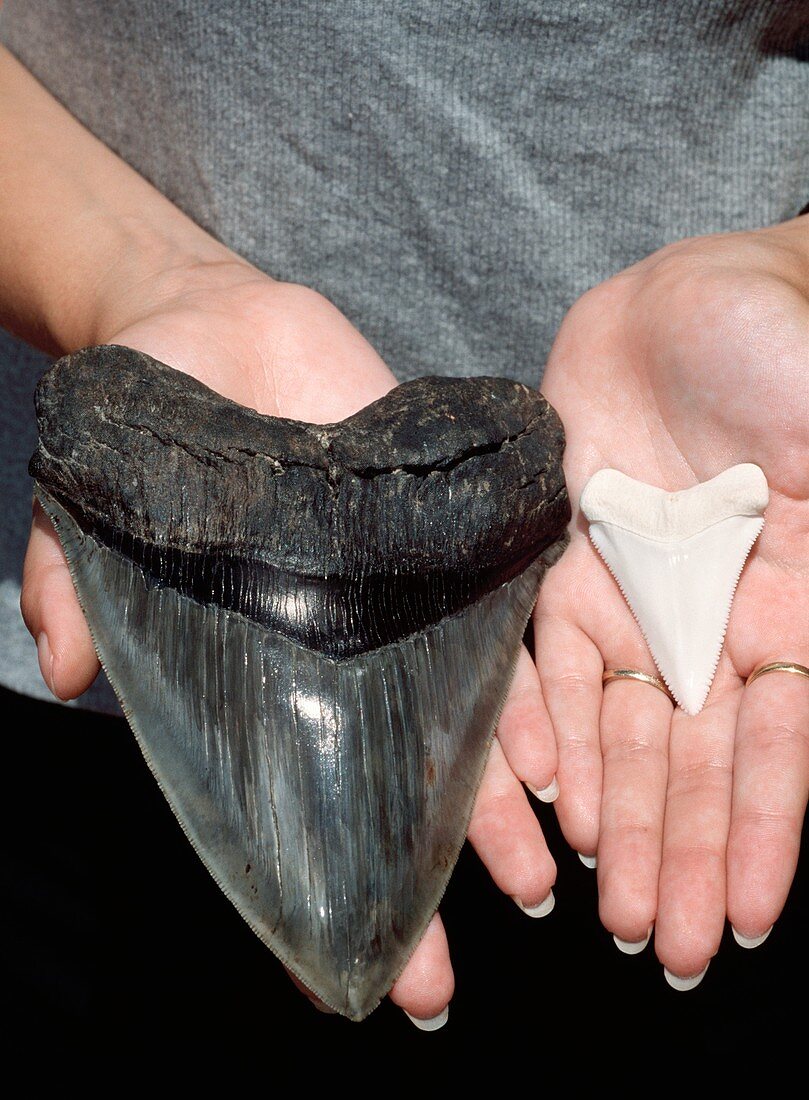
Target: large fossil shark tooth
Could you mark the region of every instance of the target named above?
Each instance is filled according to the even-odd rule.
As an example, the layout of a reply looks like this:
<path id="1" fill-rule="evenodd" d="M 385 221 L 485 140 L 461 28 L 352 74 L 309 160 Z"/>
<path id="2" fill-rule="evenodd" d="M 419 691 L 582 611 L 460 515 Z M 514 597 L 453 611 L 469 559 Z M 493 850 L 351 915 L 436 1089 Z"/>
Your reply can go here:
<path id="1" fill-rule="evenodd" d="M 57 528 L 98 653 L 160 787 L 209 872 L 262 940 L 328 1005 L 357 1020 L 371 1011 L 397 978 L 439 903 L 461 846 L 492 736 L 539 583 L 565 546 L 569 507 L 561 465 L 564 432 L 554 411 L 540 395 L 510 380 L 427 378 L 406 383 L 342 423 L 318 426 L 261 415 L 222 398 L 190 378 L 130 349 L 108 345 L 62 358 L 41 380 L 36 397 L 41 442 L 30 464 L 39 499 Z"/>
<path id="2" fill-rule="evenodd" d="M 741 464 L 728 469 L 711 480 L 682 491 L 672 493 L 644 484 L 612 469 L 601 470 L 590 479 L 581 495 L 581 510 L 589 521 L 590 538 L 615 578 L 642 631 L 658 669 L 680 707 L 688 714 L 697 714 L 705 704 L 722 649 L 734 594 L 745 562 L 764 524 L 763 513 L 768 503 L 768 486 L 762 470 L 754 464 Z"/>

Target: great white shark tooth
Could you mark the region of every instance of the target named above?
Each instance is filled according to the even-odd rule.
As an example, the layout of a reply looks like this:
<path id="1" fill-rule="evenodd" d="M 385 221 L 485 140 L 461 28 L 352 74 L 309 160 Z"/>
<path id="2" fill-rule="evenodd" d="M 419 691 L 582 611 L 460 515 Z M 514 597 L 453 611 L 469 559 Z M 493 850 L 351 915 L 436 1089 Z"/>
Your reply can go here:
<path id="1" fill-rule="evenodd" d="M 42 378 L 36 395 L 40 442 L 30 466 L 38 497 L 57 528 L 100 658 L 160 787 L 209 872 L 262 940 L 328 1005 L 357 1020 L 372 1010 L 400 973 L 440 901 L 465 835 L 473 801 L 539 583 L 565 546 L 569 507 L 561 465 L 564 436 L 556 413 L 538 393 L 507 379 L 422 378 L 405 384 L 343 422 L 320 426 L 265 416 L 227 401 L 192 379 L 126 347 L 87 348 L 61 360 Z"/>
<path id="2" fill-rule="evenodd" d="M 722 648 L 734 595 L 744 564 L 764 524 L 763 513 L 768 503 L 768 486 L 762 470 L 754 464 L 741 464 L 728 469 L 711 480 L 678 492 L 668 492 L 634 480 L 612 468 L 598 471 L 585 486 L 579 506 L 589 522 L 591 540 L 612 573 L 639 624 L 658 669 L 681 709 L 695 716 L 705 704 Z"/>

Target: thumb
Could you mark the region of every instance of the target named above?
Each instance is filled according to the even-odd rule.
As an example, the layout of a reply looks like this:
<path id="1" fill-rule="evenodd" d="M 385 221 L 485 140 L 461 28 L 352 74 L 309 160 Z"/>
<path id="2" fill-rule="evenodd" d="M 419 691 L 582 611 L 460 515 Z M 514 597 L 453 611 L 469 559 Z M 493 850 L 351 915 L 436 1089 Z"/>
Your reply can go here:
<path id="1" fill-rule="evenodd" d="M 87 689 L 96 677 L 100 667 L 89 631 L 74 590 L 67 563 L 56 533 L 40 504 L 35 500 L 31 532 L 23 569 L 21 609 L 26 626 L 37 642 L 40 670 L 48 687 L 57 698 L 65 700 L 74 698 Z"/>

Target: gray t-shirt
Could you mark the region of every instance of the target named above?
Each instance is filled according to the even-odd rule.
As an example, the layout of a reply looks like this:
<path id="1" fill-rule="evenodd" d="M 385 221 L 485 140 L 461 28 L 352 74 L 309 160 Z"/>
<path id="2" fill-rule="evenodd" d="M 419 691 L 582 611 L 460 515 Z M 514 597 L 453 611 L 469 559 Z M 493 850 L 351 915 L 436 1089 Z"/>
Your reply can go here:
<path id="1" fill-rule="evenodd" d="M 563 313 L 583 291 L 668 242 L 689 235 L 756 227 L 794 217 L 809 199 L 809 4 L 795 0 L 349 0 L 334 5 L 311 0 L 228 4 L 183 0 L 6 0 L 0 16 L 0 38 L 51 92 L 92 131 L 211 233 L 274 277 L 310 285 L 334 301 L 376 347 L 401 380 L 425 373 L 510 375 L 536 385 Z M 5 400 L 0 406 L 3 529 L 0 535 L 0 681 L 20 691 L 47 696 L 17 606 L 21 565 L 30 515 L 30 483 L 24 471 L 35 441 L 31 391 L 48 361 L 40 354 L 0 333 Z"/>

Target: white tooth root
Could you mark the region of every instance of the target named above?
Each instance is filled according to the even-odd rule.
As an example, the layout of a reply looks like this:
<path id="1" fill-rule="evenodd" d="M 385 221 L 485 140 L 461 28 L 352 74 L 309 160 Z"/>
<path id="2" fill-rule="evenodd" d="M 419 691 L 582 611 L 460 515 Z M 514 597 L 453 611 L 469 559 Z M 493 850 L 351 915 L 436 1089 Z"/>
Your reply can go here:
<path id="1" fill-rule="evenodd" d="M 586 485 L 581 497 L 580 506 L 590 525 L 590 538 L 616 580 L 639 625 L 659 671 L 682 710 L 695 716 L 705 704 L 723 645 L 733 598 L 744 564 L 762 528 L 769 497 L 766 479 L 760 467 L 747 463 L 730 468 L 711 480 L 673 494 L 638 481 L 610 468 L 597 472 Z"/>

